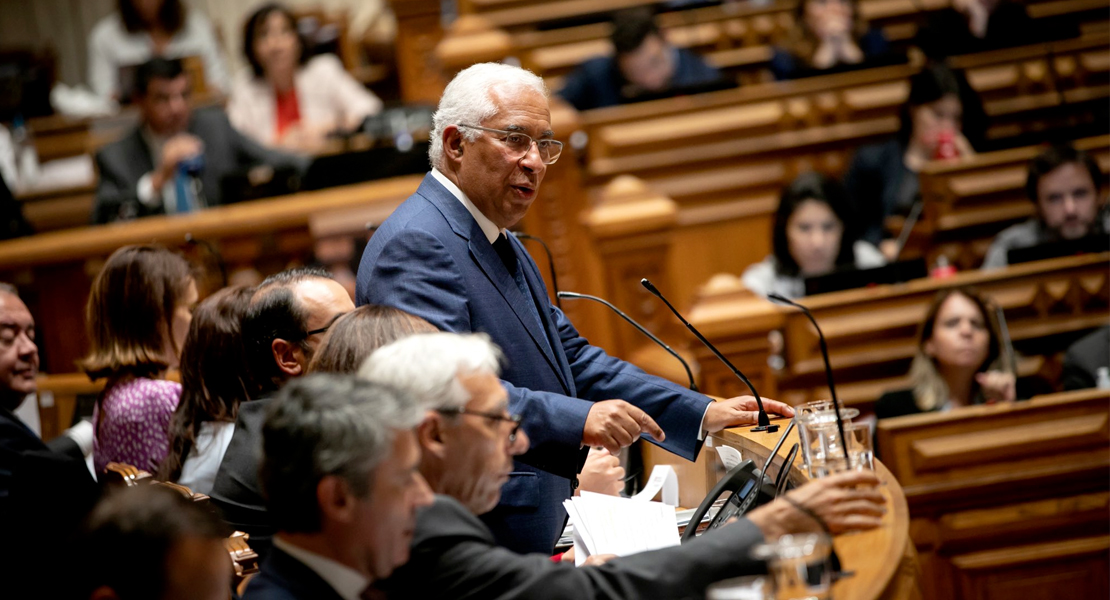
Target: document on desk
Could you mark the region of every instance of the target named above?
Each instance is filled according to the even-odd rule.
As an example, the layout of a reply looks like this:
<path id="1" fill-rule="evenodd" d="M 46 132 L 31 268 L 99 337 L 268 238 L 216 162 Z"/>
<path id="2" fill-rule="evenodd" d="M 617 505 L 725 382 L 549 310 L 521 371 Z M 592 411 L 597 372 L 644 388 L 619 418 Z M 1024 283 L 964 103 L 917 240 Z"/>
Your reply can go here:
<path id="1" fill-rule="evenodd" d="M 581 564 L 589 556 L 595 554 L 612 554 L 623 556 L 650 550 L 679 545 L 680 541 L 678 534 L 675 508 L 659 502 L 648 502 L 587 492 L 563 502 L 572 522 L 576 564 Z"/>

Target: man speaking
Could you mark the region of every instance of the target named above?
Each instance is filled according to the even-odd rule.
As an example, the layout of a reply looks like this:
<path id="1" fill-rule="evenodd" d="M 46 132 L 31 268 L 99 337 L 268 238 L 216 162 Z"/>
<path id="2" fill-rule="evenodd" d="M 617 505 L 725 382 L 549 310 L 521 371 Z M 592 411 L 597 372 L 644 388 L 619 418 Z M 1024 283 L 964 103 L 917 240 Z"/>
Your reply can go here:
<path id="1" fill-rule="evenodd" d="M 583 339 L 561 311 L 552 305 L 535 263 L 507 229 L 519 223 L 537 196 L 547 166 L 557 161 L 563 148 L 551 129 L 547 90 L 541 78 L 516 67 L 486 62 L 461 71 L 446 88 L 434 117 L 430 158 L 433 168 L 417 190 L 376 231 L 362 257 L 357 280 L 356 304 L 386 304 L 421 317 L 447 332 L 486 332 L 505 353 L 508 363 L 503 373 L 512 411 L 523 416 L 522 425 L 533 445 L 518 459 L 498 507 L 483 517 L 500 543 L 519 552 L 551 552 L 566 517 L 561 502 L 572 494 L 572 484 L 590 446 L 603 446 L 615 453 L 645 433 L 670 452 L 694 461 L 705 433 L 755 422 L 755 399 L 745 396 L 717 402 L 609 356 Z M 792 409 L 775 401 L 764 401 L 768 410 L 792 416 Z"/>

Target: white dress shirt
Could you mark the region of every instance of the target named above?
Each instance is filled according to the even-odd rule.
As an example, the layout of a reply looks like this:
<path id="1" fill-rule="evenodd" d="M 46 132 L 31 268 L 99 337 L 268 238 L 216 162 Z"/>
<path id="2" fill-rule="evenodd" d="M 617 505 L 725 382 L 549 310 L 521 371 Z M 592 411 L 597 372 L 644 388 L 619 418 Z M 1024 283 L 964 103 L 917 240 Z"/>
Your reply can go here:
<path id="1" fill-rule="evenodd" d="M 210 495 L 218 469 L 233 436 L 235 422 L 203 422 L 194 444 L 183 464 L 181 474 L 176 483 L 189 487 L 192 491 Z"/>
<path id="2" fill-rule="evenodd" d="M 354 569 L 326 557 L 314 553 L 294 545 L 287 541 L 278 534 L 273 537 L 273 546 L 283 551 L 309 568 L 334 589 L 339 596 L 345 600 L 359 600 L 362 593 L 371 583 L 369 579 Z"/>

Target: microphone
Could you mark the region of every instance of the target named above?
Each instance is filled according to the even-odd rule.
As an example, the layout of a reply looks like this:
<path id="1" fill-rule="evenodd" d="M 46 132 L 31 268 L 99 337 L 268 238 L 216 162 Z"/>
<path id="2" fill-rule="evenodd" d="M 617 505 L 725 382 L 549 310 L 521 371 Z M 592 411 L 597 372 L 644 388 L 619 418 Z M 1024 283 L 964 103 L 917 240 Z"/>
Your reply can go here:
<path id="1" fill-rule="evenodd" d="M 754 386 L 746 376 L 738 369 L 692 325 L 680 314 L 662 294 L 648 279 L 642 278 L 640 284 L 653 295 L 660 299 L 679 320 L 720 360 L 747 386 L 757 401 L 758 409 L 758 425 L 750 430 L 754 432 L 774 432 L 779 429 L 779 425 L 772 425 L 768 415 L 764 408 L 761 398 Z"/>
<path id="2" fill-rule="evenodd" d="M 998 324 L 1000 336 L 1002 340 L 1003 351 L 1006 357 L 1006 362 L 1015 378 L 1017 377 L 1017 371 L 1016 354 L 1013 347 L 1012 341 L 1003 309 L 996 301 L 994 305 L 995 316 Z"/>
<path id="3" fill-rule="evenodd" d="M 548 265 L 556 298 L 556 305 L 562 311 L 561 297 L 557 280 L 557 276 L 552 254 L 547 244 L 541 238 L 526 233 L 507 230 L 508 233 L 521 240 L 533 241 L 539 243 L 543 248 L 547 257 Z"/>
<path id="4" fill-rule="evenodd" d="M 851 469 L 851 462 L 844 431 L 841 408 L 836 392 L 831 365 L 828 355 L 826 341 L 822 331 L 809 309 L 802 305 L 775 293 L 770 293 L 767 298 L 778 303 L 789 305 L 800 310 L 809 320 L 818 332 L 819 338 L 819 345 L 825 365 L 826 375 L 833 403 L 835 419 L 847 467 Z"/>
<path id="5" fill-rule="evenodd" d="M 893 262 L 897 261 L 905 247 L 914 227 L 919 219 L 923 209 L 924 203 L 920 194 L 918 194 L 909 214 L 904 222 L 896 243 L 896 249 Z"/>
<path id="6" fill-rule="evenodd" d="M 692 372 L 688 364 L 679 354 L 660 339 L 638 323 L 610 302 L 598 297 L 590 295 L 571 292 L 561 291 L 556 294 L 558 298 L 585 299 L 601 303 L 610 309 L 670 354 L 682 364 L 685 370 L 689 380 L 689 389 L 693 391 L 698 391 Z"/>

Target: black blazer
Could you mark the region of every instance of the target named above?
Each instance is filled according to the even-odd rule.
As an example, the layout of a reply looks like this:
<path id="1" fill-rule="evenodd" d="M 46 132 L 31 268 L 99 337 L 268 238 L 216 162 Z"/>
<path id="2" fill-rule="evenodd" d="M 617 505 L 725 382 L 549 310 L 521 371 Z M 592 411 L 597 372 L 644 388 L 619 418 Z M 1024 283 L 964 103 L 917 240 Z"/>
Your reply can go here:
<path id="1" fill-rule="evenodd" d="M 765 563 L 749 558 L 749 549 L 764 540 L 761 531 L 746 519 L 709 533 L 681 546 L 617 558 L 600 567 L 577 568 L 569 564 L 552 562 L 549 556 L 541 554 L 518 554 L 496 544 L 488 528 L 455 499 L 437 495 L 435 502 L 418 513 L 409 562 L 376 586 L 391 598 L 498 599 L 529 599 L 556 600 L 658 598 L 676 599 L 704 597 L 705 589 L 712 582 L 728 578 L 765 572 Z"/>
<path id="2" fill-rule="evenodd" d="M 250 534 L 250 546 L 263 560 L 269 552 L 274 531 L 270 522 L 258 474 L 262 453 L 262 429 L 270 399 L 262 399 L 244 403 L 240 405 L 234 432 L 215 477 L 212 490 L 209 495 L 211 503 L 218 508 L 223 518 L 233 529 Z"/>
<path id="3" fill-rule="evenodd" d="M 244 600 L 342 600 L 338 593 L 314 571 L 295 558 L 275 547 L 263 563 L 257 575 L 251 579 L 243 596 Z M 253 538 L 251 542 L 253 549 Z"/>
<path id="4" fill-rule="evenodd" d="M 217 109 L 202 109 L 193 113 L 187 128 L 187 132 L 199 138 L 204 142 L 204 165 L 200 178 L 208 207 L 235 200 L 221 198 L 221 181 L 226 175 L 263 164 L 279 167 L 294 167 L 303 171 L 309 162 L 307 158 L 267 149 L 246 137 L 233 128 L 224 113 Z M 138 181 L 146 174 L 154 170 L 150 149 L 138 127 L 129 135 L 101 149 L 96 156 L 99 178 L 92 220 L 95 224 L 165 213 L 162 204 L 151 207 L 139 202 L 137 192 Z"/>
<path id="5" fill-rule="evenodd" d="M 1099 367 L 1110 367 L 1110 326 L 1104 326 L 1085 336 L 1070 347 L 1066 352 L 1063 364 L 1062 382 L 1064 390 L 1072 390 L 1092 388 L 1096 386 L 1097 371 Z"/>

